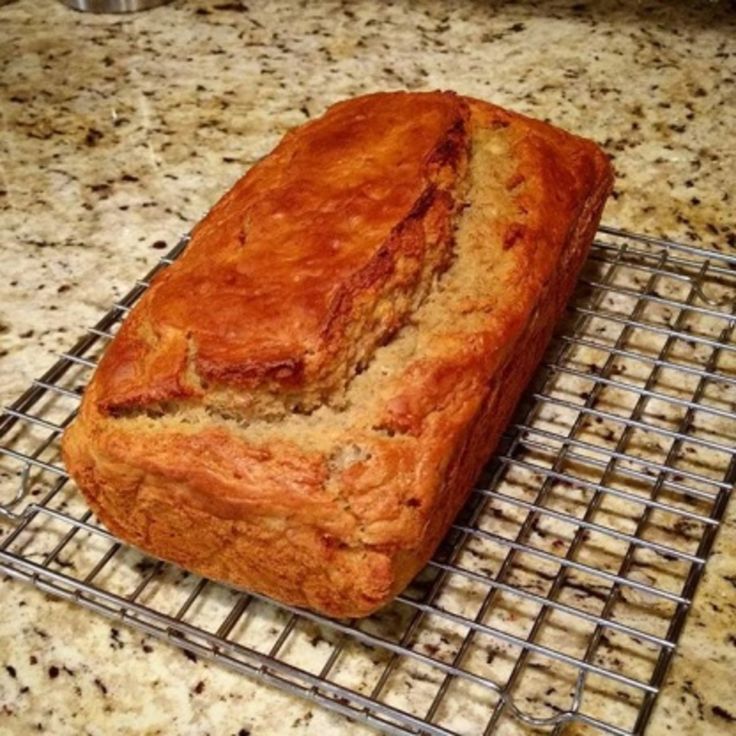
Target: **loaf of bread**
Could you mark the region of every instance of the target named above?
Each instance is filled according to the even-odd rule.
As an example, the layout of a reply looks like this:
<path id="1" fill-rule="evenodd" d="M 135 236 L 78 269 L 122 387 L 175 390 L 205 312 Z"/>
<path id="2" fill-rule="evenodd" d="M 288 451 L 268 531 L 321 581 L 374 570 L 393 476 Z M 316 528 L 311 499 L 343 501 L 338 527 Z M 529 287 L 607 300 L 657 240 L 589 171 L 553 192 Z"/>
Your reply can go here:
<path id="1" fill-rule="evenodd" d="M 240 179 L 197 226 L 183 256 L 157 276 L 108 347 L 84 395 L 80 413 L 62 439 L 66 466 L 100 520 L 116 535 L 143 550 L 211 578 L 338 617 L 364 616 L 390 601 L 425 564 L 458 513 L 541 358 L 591 244 L 613 177 L 606 157 L 594 144 L 539 122 L 452 92 L 374 94 L 338 103 L 319 118 L 287 134 L 275 150 Z"/>

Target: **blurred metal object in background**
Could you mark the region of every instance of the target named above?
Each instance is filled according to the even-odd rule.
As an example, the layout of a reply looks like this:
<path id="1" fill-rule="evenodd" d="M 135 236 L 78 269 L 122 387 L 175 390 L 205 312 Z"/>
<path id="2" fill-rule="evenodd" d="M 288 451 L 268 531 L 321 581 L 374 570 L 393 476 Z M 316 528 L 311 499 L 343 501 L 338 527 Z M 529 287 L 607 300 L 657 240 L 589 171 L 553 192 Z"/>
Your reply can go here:
<path id="1" fill-rule="evenodd" d="M 61 0 L 62 3 L 73 9 L 81 11 L 97 13 L 120 13 L 135 12 L 145 10 L 168 3 L 171 0 Z"/>

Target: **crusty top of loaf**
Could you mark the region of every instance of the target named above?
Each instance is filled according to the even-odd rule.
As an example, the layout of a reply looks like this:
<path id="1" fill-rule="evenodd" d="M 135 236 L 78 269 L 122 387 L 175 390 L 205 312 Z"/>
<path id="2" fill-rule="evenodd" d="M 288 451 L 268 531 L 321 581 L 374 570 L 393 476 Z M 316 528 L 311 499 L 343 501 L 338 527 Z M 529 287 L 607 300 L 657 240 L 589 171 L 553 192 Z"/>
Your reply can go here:
<path id="1" fill-rule="evenodd" d="M 450 263 L 452 240 L 449 222 L 457 206 L 456 183 L 463 178 L 468 145 L 466 101 L 452 93 L 370 95 L 333 106 L 323 117 L 288 134 L 273 153 L 250 170 L 196 227 L 184 256 L 156 280 L 107 352 L 98 373 L 103 411 L 139 410 L 167 401 L 201 397 L 249 417 L 292 409 L 311 410 L 326 400 L 340 401 L 337 395 L 381 343 L 403 325 L 429 289 L 433 277 Z"/>

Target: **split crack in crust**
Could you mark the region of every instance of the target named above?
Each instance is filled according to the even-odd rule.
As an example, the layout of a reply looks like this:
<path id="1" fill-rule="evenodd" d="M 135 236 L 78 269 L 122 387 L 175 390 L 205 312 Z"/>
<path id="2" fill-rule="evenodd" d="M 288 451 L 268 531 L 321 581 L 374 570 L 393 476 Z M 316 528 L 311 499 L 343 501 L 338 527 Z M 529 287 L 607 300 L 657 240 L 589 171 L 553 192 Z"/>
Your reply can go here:
<path id="1" fill-rule="evenodd" d="M 594 145 L 481 102 L 464 100 L 467 134 L 472 141 L 468 209 L 458 212 L 454 256 L 448 267 L 431 268 L 429 283 L 417 287 L 400 325 L 384 334 L 361 372 L 354 371 L 360 361 L 349 362 L 351 377 L 302 413 L 286 412 L 284 404 L 238 404 L 243 387 L 216 388 L 222 400 L 205 404 L 200 396 L 165 398 L 157 418 L 146 415 L 152 405 L 112 416 L 99 408 L 106 397 L 104 383 L 94 378 L 84 399 L 81 418 L 63 440 L 67 463 L 95 510 L 112 530 L 145 549 L 203 573 L 335 615 L 361 615 L 375 609 L 401 589 L 428 558 L 462 504 L 475 477 L 502 430 L 521 391 L 533 371 L 576 278 L 611 183 L 609 166 Z M 194 388 L 201 378 L 191 370 L 192 339 L 188 335 L 168 356 L 180 356 L 179 369 Z M 135 309 L 128 321 L 144 320 L 145 310 Z M 174 345 L 178 339 L 164 329 L 163 339 Z M 379 106 L 394 96 L 376 95 Z M 454 208 L 442 215 L 449 224 Z M 403 95 L 408 102 L 424 95 Z"/>
<path id="2" fill-rule="evenodd" d="M 310 411 L 326 401 L 338 402 L 353 372 L 368 362 L 374 350 L 400 328 L 426 296 L 434 275 L 447 268 L 451 255 L 453 214 L 462 195 L 455 185 L 464 182 L 467 165 L 467 106 L 453 94 L 420 96 L 416 118 L 405 117 L 401 97 L 391 97 L 369 116 L 360 104 L 335 105 L 324 117 L 304 127 L 308 135 L 288 135 L 270 157 L 249 172 L 194 231 L 185 256 L 159 277 L 141 301 L 134 320 L 123 328 L 102 370 L 103 410 L 116 414 L 170 399 L 196 399 L 207 404 L 220 404 L 247 416 L 282 415 L 290 409 Z M 241 247 L 244 226 L 248 229 L 248 249 Z M 206 312 L 210 301 L 216 319 Z M 287 162 L 274 170 L 274 160 Z M 195 347 L 188 355 L 187 342 Z"/>

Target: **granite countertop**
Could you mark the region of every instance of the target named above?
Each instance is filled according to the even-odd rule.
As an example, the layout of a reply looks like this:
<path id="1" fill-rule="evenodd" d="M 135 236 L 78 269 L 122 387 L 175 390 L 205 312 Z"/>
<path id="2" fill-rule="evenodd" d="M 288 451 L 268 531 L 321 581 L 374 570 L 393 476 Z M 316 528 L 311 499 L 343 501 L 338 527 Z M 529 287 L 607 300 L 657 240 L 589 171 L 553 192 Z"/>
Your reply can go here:
<path id="1" fill-rule="evenodd" d="M 736 253 L 733 193 L 736 138 L 736 18 L 726 2 L 494 2 L 437 0 L 413 3 L 180 0 L 154 10 L 124 17 L 76 14 L 54 0 L 17 0 L 0 8 L 0 223 L 2 230 L 0 296 L 0 399 L 6 405 L 172 245 L 252 162 L 268 151 L 283 133 L 341 98 L 370 90 L 453 88 L 543 118 L 600 141 L 613 158 L 619 178 L 603 219 L 610 224 Z M 369 733 L 339 716 L 215 666 L 14 581 L 3 580 L 0 613 L 0 734 L 340 734 Z M 736 669 L 736 509 L 731 504 L 648 734 L 736 734 L 733 674 Z"/>

